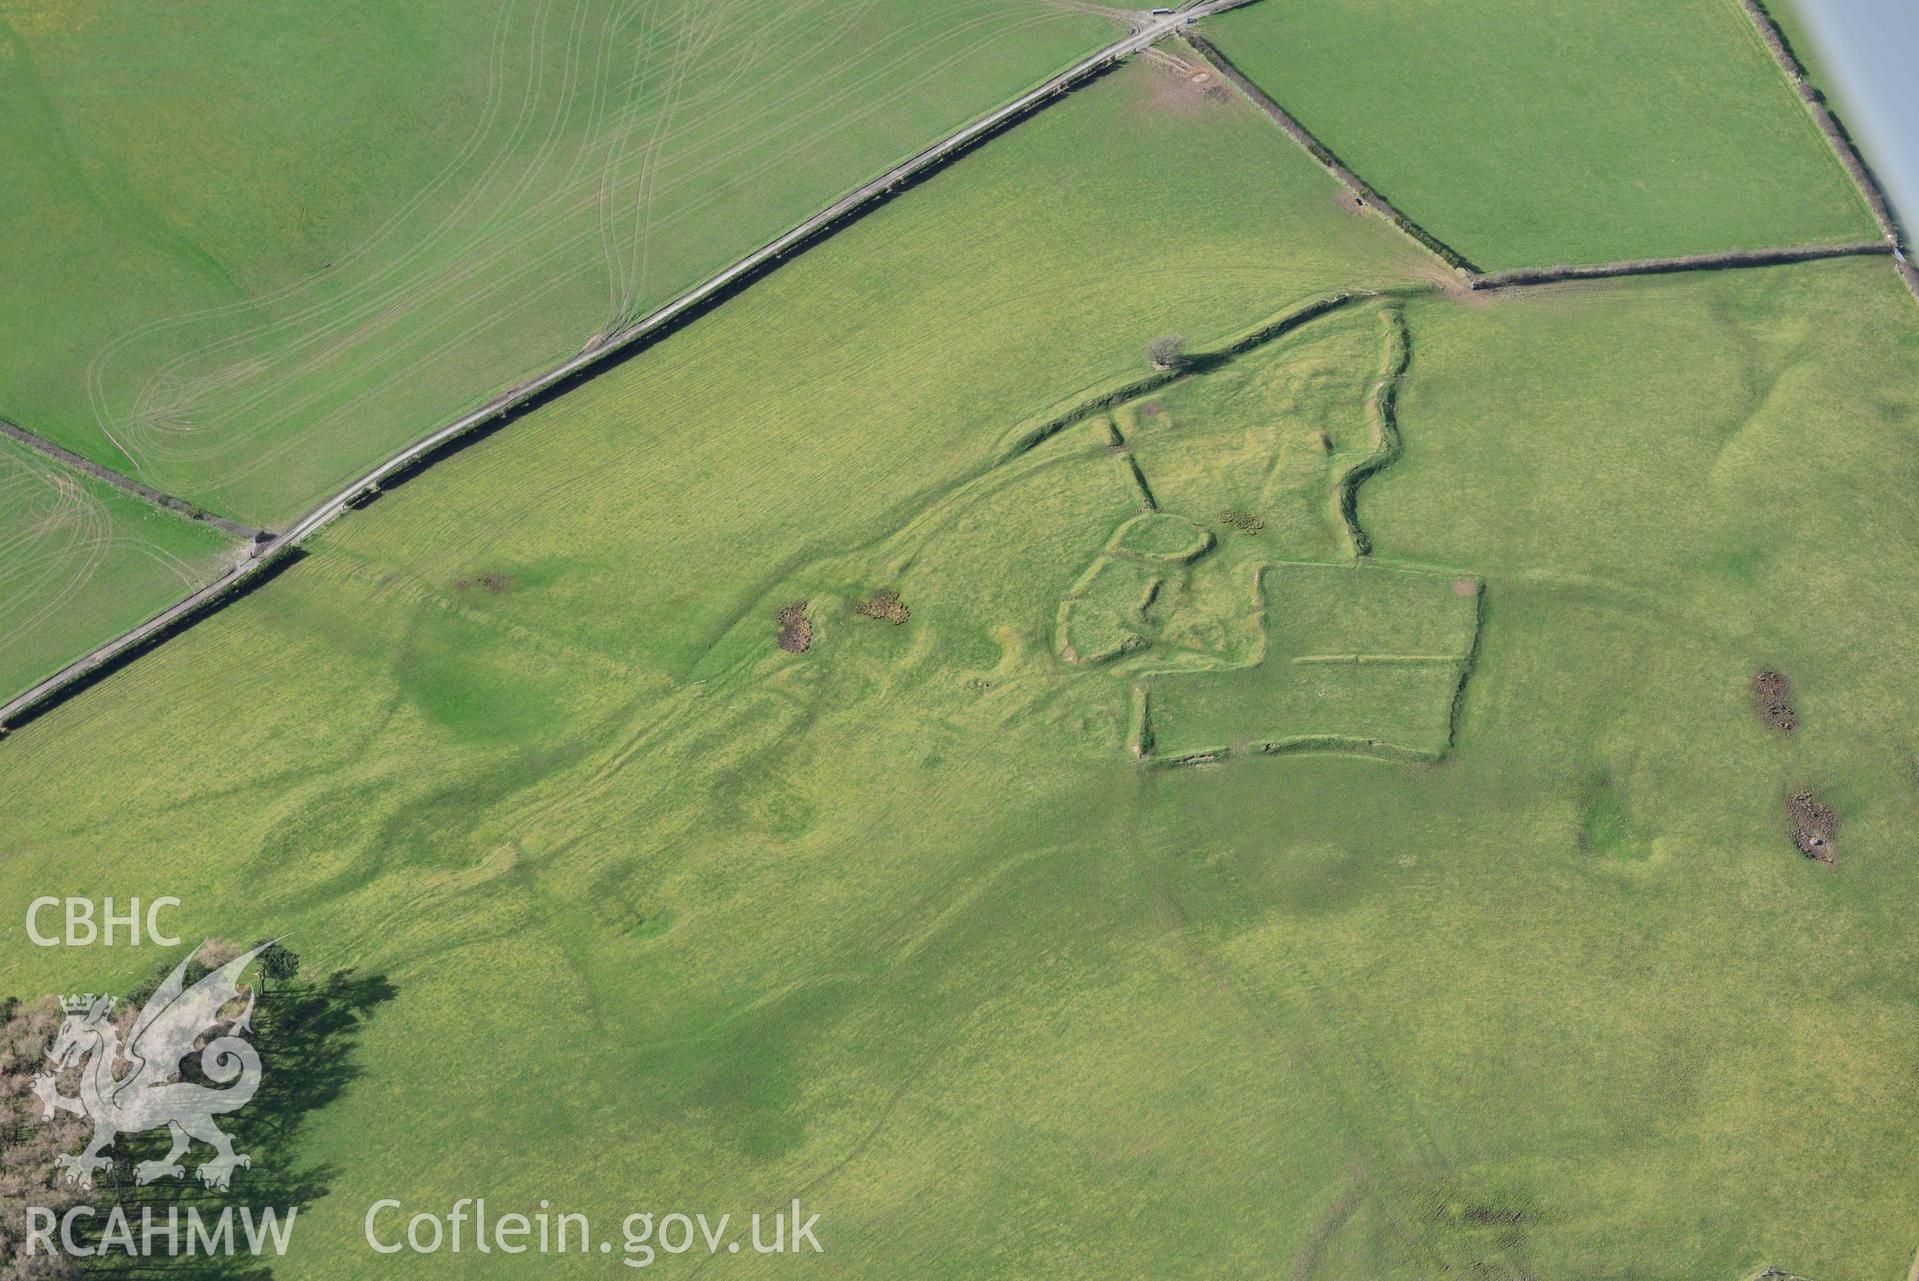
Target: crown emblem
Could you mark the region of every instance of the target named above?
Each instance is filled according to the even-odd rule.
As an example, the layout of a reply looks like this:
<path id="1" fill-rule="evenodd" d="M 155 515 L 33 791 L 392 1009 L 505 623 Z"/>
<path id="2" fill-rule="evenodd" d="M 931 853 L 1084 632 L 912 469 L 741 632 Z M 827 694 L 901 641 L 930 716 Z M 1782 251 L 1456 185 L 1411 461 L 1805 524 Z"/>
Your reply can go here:
<path id="1" fill-rule="evenodd" d="M 68 1014 L 82 1014 L 88 1012 L 94 1003 L 102 998 L 98 994 L 89 993 L 74 995 L 63 995 L 59 999 L 62 1010 Z M 108 996 L 107 1000 L 110 1009 L 114 999 Z"/>

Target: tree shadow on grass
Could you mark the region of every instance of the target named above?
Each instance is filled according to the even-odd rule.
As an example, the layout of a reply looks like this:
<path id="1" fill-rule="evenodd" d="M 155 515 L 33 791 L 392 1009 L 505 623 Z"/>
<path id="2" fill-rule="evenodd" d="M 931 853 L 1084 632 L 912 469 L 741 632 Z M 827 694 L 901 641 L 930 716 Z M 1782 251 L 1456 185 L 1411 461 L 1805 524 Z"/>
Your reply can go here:
<path id="1" fill-rule="evenodd" d="M 398 991 L 383 975 L 361 976 L 343 969 L 318 984 L 272 988 L 256 1003 L 251 1039 L 263 1063 L 258 1092 L 244 1108 L 220 1120 L 236 1151 L 250 1156 L 252 1165 L 237 1171 L 226 1193 L 203 1188 L 192 1171 L 212 1153 L 197 1143 L 182 1159 L 188 1167 L 187 1179 L 164 1179 L 143 1187 L 135 1184 L 132 1167 L 139 1161 L 163 1156 L 168 1146 L 163 1132 L 122 1139 L 115 1148 L 113 1169 L 102 1172 L 98 1193 L 103 1218 L 109 1201 L 124 1208 L 138 1243 L 143 1209 L 161 1224 L 176 1210 L 183 1238 L 190 1208 L 209 1226 L 231 1207 L 236 1255 L 167 1257 L 164 1234 L 156 1242 L 161 1257 L 130 1258 L 118 1252 L 90 1261 L 86 1276 L 206 1278 L 210 1281 L 264 1281 L 272 1276 L 271 1261 L 248 1254 L 241 1211 L 273 1209 L 281 1220 L 327 1195 L 338 1172 L 334 1165 L 301 1160 L 298 1139 L 309 1117 L 337 1100 L 365 1071 L 356 1060 L 363 1024 Z"/>

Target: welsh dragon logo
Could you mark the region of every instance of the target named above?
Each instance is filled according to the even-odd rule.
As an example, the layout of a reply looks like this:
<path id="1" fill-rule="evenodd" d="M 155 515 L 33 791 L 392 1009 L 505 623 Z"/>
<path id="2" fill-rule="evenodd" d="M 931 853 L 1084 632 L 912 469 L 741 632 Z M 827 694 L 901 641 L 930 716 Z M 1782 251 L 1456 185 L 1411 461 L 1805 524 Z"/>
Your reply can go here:
<path id="1" fill-rule="evenodd" d="M 217 1155 L 197 1168 L 198 1178 L 211 1189 L 228 1189 L 234 1169 L 251 1165 L 249 1156 L 235 1152 L 230 1138 L 215 1125 L 215 1118 L 238 1110 L 254 1096 L 262 1073 L 258 1054 L 242 1035 L 250 1031 L 255 992 L 249 987 L 236 1014 L 225 1012 L 243 998 L 238 977 L 271 943 L 230 960 L 187 989 L 183 981 L 189 960 L 182 960 L 144 1005 L 122 1044 L 120 1029 L 112 1019 L 114 998 L 94 995 L 61 998 L 66 1017 L 48 1054 L 54 1070 L 36 1076 L 32 1088 L 43 1104 L 43 1120 L 62 1110 L 94 1121 L 94 1131 L 83 1152 L 55 1157 L 68 1182 L 90 1188 L 94 1172 L 112 1164 L 102 1153 L 122 1135 L 168 1128 L 173 1146 L 163 1159 L 139 1162 L 135 1168 L 136 1183 L 144 1185 L 162 1177 L 186 1177 L 181 1158 L 196 1139 L 212 1147 Z M 59 1094 L 55 1075 L 86 1060 L 76 1097 Z M 180 1064 L 197 1049 L 201 1073 L 213 1086 L 180 1079 Z"/>

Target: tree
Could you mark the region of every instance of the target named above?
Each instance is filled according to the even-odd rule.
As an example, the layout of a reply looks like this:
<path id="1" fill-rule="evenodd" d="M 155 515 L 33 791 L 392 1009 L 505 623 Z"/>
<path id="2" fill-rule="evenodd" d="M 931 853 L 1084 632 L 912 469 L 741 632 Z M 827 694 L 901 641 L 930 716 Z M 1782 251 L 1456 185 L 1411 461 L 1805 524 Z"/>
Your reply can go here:
<path id="1" fill-rule="evenodd" d="M 300 971 L 300 959 L 296 953 L 275 942 L 267 945 L 259 958 L 262 979 L 261 994 L 266 995 L 268 978 L 275 981 L 291 981 Z"/>
<path id="2" fill-rule="evenodd" d="M 1185 352 L 1185 339 L 1177 335 L 1164 335 L 1154 339 L 1148 344 L 1146 355 L 1154 368 L 1162 370 L 1173 370 L 1181 368 L 1189 362 Z"/>
<path id="3" fill-rule="evenodd" d="M 33 1005 L 15 1001 L 0 1003 L 0 1281 L 59 1281 L 79 1275 L 77 1263 L 64 1255 L 24 1254 L 26 1206 L 39 1206 L 59 1214 L 82 1198 L 82 1190 L 64 1182 L 52 1163 L 55 1155 L 79 1149 L 86 1142 L 86 1121 L 61 1111 L 46 1119 L 42 1101 L 33 1090 L 37 1080 L 50 1067 L 45 1056 L 63 1020 L 59 1007 L 50 999 Z M 76 1083 L 63 1079 L 62 1089 L 72 1093 Z"/>

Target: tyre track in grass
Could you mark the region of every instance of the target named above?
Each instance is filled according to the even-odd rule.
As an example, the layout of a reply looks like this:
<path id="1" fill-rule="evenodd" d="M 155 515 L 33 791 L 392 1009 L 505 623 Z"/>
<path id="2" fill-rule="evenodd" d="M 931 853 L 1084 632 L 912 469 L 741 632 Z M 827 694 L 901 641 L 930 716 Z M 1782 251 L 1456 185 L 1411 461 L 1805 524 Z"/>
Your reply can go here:
<path id="1" fill-rule="evenodd" d="M 532 298 L 525 286 L 505 301 L 488 302 L 484 295 L 508 290 L 504 276 L 477 295 L 468 283 L 477 275 L 507 271 L 548 284 L 565 284 L 551 270 L 529 259 L 525 240 L 554 230 L 563 219 L 589 212 L 597 201 L 607 209 L 626 203 L 626 195 L 590 197 L 579 184 L 578 155 L 566 178 L 527 210 L 511 208 L 528 179 L 523 174 L 512 192 L 484 198 L 500 206 L 454 261 L 428 268 L 417 277 L 383 270 L 381 292 L 342 310 L 326 301 L 297 316 L 226 336 L 196 353 L 180 353 L 149 380 L 140 404 L 152 393 L 160 395 L 159 434 L 148 443 L 173 462 L 190 461 L 191 436 L 218 427 L 225 445 L 278 431 L 283 440 L 226 469 L 220 488 L 260 471 L 300 443 L 303 433 L 287 436 L 282 427 L 383 365 L 391 368 L 378 387 L 330 408 L 314 426 L 326 426 L 360 414 L 375 391 L 414 374 L 484 328 L 523 309 Z M 775 101 L 777 122 L 749 136 L 744 121 L 706 135 L 709 145 L 736 134 L 743 139 L 719 151 L 709 146 L 691 169 L 675 160 L 675 176 L 662 182 L 656 194 L 665 195 L 724 164 L 762 140 L 822 121 L 842 125 L 867 118 L 909 91 L 911 84 L 882 92 L 873 87 L 902 65 L 916 67 L 915 82 L 940 77 L 965 56 L 965 50 L 944 51 L 952 40 L 998 26 L 1000 38 L 1048 21 L 1047 11 L 1011 25 L 1000 24 L 994 11 L 977 14 L 955 29 L 927 19 L 902 29 L 887 42 L 884 63 L 863 71 L 803 109 L 787 109 L 793 95 Z M 289 378 L 303 378 L 322 365 L 350 359 L 355 363 L 262 416 L 258 408 L 283 392 L 282 379 L 257 376 L 247 361 L 235 369 L 239 383 L 228 388 L 220 376 L 195 380 L 183 388 L 160 378 L 182 363 L 271 331 L 301 329 L 291 348 L 263 359 L 285 369 Z M 431 333 L 400 330 L 405 321 L 435 307 L 461 306 L 482 318 L 464 333 L 427 352 L 415 351 L 405 364 L 391 364 L 393 343 L 430 340 Z M 604 135 L 584 140 L 581 154 L 611 146 L 606 164 L 616 169 L 627 129 L 643 127 L 643 108 L 638 99 L 619 109 Z M 608 263 L 614 291 L 608 316 L 594 338 L 628 329 L 641 313 L 620 300 L 621 253 L 614 249 Z M 811 133 L 747 170 L 733 172 L 735 181 L 748 182 L 818 141 Z M 755 44 L 723 79 L 699 90 L 684 106 L 711 100 L 764 53 Z M 567 262 L 597 234 L 591 227 L 538 251 L 548 261 Z M 461 200 L 460 208 L 471 206 L 502 172 L 500 166 L 510 144 L 487 162 L 478 187 Z M 551 110 L 529 84 L 520 111 L 510 115 L 514 137 L 525 127 L 526 112 Z M 764 23 L 755 33 L 783 50 L 800 38 Z M 682 204 L 658 222 L 661 227 L 698 216 L 702 202 Z M 689 121 L 666 130 L 659 143 L 704 125 Z M 128 428 L 153 417 L 152 408 L 138 406 Z M 624 92 L 630 93 L 646 79 L 645 60 Z M 632 175 L 615 174 L 615 187 L 623 189 L 637 181 Z M 386 345 L 374 344 L 375 328 L 392 331 Z M 788 11 L 778 19 L 782 25 L 805 25 Z M 306 323 L 316 314 L 334 316 L 317 325 Z M 924 61 L 936 48 L 943 53 L 940 62 Z M 433 232 L 437 240 L 458 217 Z M 102 429 L 111 433 L 115 425 L 102 418 Z M 577 267 L 565 270 L 570 279 L 582 273 Z"/>
<path id="2" fill-rule="evenodd" d="M 265 579 L 297 554 L 299 544 L 352 506 L 377 496 L 382 483 L 438 459 L 474 432 L 501 427 L 517 413 L 567 391 L 613 360 L 703 314 L 784 261 L 894 194 L 1197 19 L 1253 2 L 1249 0 L 1207 0 L 1165 15 L 1150 15 L 1129 33 L 1010 102 L 928 146 L 660 308 L 534 379 L 530 379 L 394 454 L 327 499 L 282 532 L 259 538 L 249 559 L 135 627 L 100 646 L 0 706 L 0 734 L 55 705 L 68 692 L 107 673 Z"/>
<path id="3" fill-rule="evenodd" d="M 611 147 L 606 164 L 612 166 L 627 129 L 642 127 L 644 93 L 613 112 L 605 129 L 582 140 L 565 177 L 528 209 L 513 208 L 550 148 L 543 143 L 534 166 L 511 183 L 511 190 L 487 195 L 496 179 L 508 181 L 502 165 L 512 142 L 480 149 L 487 157 L 477 184 L 429 236 L 375 276 L 334 299 L 314 304 L 291 316 L 235 332 L 192 351 L 178 353 L 147 378 L 129 417 L 113 418 L 102 400 L 95 408 L 102 430 L 118 441 L 120 428 L 142 431 L 156 454 L 176 462 L 191 461 L 192 438 L 218 424 L 227 444 L 273 432 L 391 360 L 394 343 L 431 340 L 432 333 L 400 332 L 402 322 L 433 307 L 463 306 L 483 318 L 462 334 L 393 368 L 377 387 L 327 411 L 319 426 L 358 414 L 373 392 L 410 376 L 487 326 L 523 309 L 536 291 L 521 285 L 508 300 L 488 301 L 509 288 L 504 278 L 475 293 L 468 282 L 512 259 L 514 276 L 564 285 L 548 262 L 563 261 L 594 234 L 590 230 L 539 251 L 544 261 L 529 259 L 524 240 L 594 206 L 579 184 L 597 164 L 588 154 Z M 964 54 L 960 50 L 929 64 L 922 56 L 952 40 L 994 26 L 1010 0 L 974 0 L 986 9 L 953 28 L 928 19 L 899 30 L 886 44 L 885 62 L 835 87 L 832 96 L 791 111 L 792 93 L 778 100 L 776 132 L 791 131 L 818 119 L 843 124 L 870 116 L 899 98 L 911 85 L 880 93 L 871 87 L 901 66 L 917 67 L 916 82 L 944 75 Z M 785 29 L 808 26 L 804 6 L 783 10 L 776 22 L 761 22 L 731 70 L 682 104 L 706 103 L 774 49 L 788 49 L 801 37 Z M 516 139 L 530 125 L 531 113 L 558 111 L 546 143 L 552 143 L 566 106 L 543 102 L 538 51 L 547 45 L 541 16 L 531 36 L 536 57 L 518 110 L 497 113 Z M 463 220 L 462 212 L 483 201 L 497 206 L 452 261 L 415 272 L 406 266 Z M 260 417 L 261 404 L 283 391 L 283 381 L 263 373 L 267 361 L 297 380 L 345 359 L 355 363 Z M 709 147 L 692 169 L 679 164 L 660 190 L 667 193 L 730 160 L 751 144 L 744 139 L 716 152 Z M 238 347 L 266 333 L 299 330 L 291 347 L 255 361 L 238 360 Z M 297 434 L 229 469 L 220 484 L 228 485 L 265 467 L 300 442 Z M 225 350 L 239 363 L 193 378 L 185 378 L 183 365 Z M 506 71 L 501 63 L 506 31 L 497 34 L 488 110 L 499 106 Z M 615 295 L 612 310 L 620 313 L 597 331 L 595 338 L 626 329 L 639 315 L 622 309 Z M 796 155 L 791 147 L 734 176 L 743 182 Z M 597 56 L 592 119 L 602 117 L 601 83 L 611 72 L 603 56 Z M 572 62 L 585 46 L 583 32 L 576 31 L 562 98 L 572 96 Z M 1037 17 L 998 27 L 1001 38 L 1047 21 L 1044 11 Z M 709 144 L 741 133 L 748 123 L 740 120 L 722 131 L 706 131 Z M 620 93 L 630 99 L 645 80 L 645 60 Z M 676 222 L 698 215 L 699 203 L 685 203 L 663 222 Z M 216 309 L 155 322 L 161 328 L 222 312 Z M 690 122 L 668 129 L 662 141 L 705 124 Z M 609 208 L 623 202 L 602 190 L 598 201 Z M 385 345 L 375 345 L 376 330 L 391 330 Z M 232 426 L 238 419 L 247 421 L 241 435 Z M 610 48 L 611 27 L 599 41 Z M 484 119 L 474 142 L 490 128 Z M 631 185 L 631 176 L 621 176 L 616 185 Z M 569 279 L 582 273 L 576 268 L 563 272 Z M 154 332 L 151 324 L 135 334 Z M 762 128 L 753 137 L 770 137 Z"/>

